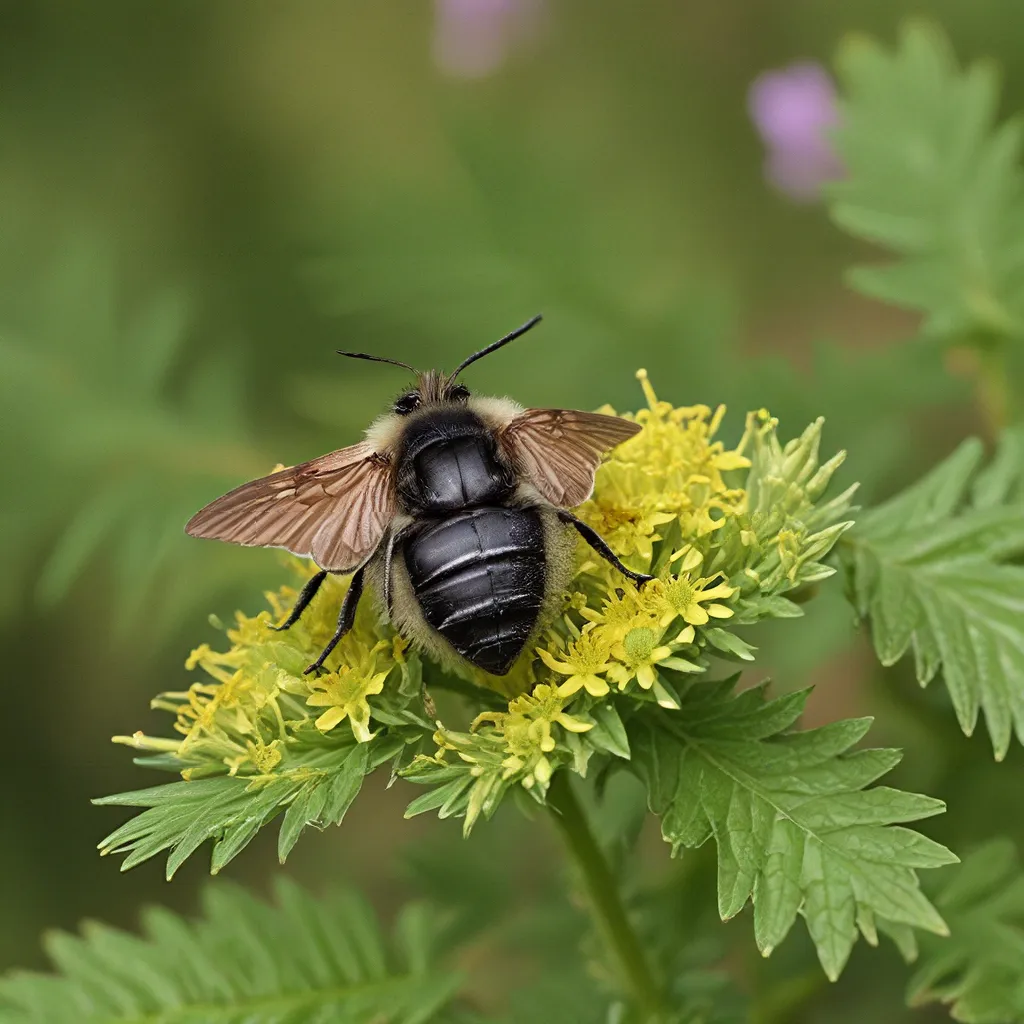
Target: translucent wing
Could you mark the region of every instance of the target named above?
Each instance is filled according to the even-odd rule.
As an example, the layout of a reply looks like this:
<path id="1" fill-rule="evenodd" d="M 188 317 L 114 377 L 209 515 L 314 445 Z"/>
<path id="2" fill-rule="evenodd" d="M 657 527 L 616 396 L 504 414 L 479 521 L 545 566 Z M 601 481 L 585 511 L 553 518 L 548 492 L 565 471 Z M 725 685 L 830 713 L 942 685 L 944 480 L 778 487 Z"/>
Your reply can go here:
<path id="1" fill-rule="evenodd" d="M 502 432 L 501 438 L 513 460 L 545 498 L 556 506 L 571 507 L 582 503 L 590 496 L 602 454 L 639 432 L 641 428 L 638 424 L 613 416 L 572 410 L 530 409 L 515 417 Z"/>
<path id="2" fill-rule="evenodd" d="M 192 536 L 217 539 L 248 546 L 281 547 L 303 557 L 311 557 L 323 568 L 338 571 L 353 569 L 374 551 L 396 509 L 389 458 L 376 453 L 370 444 L 363 442 L 238 487 L 200 510 L 186 525 L 186 532 Z"/>

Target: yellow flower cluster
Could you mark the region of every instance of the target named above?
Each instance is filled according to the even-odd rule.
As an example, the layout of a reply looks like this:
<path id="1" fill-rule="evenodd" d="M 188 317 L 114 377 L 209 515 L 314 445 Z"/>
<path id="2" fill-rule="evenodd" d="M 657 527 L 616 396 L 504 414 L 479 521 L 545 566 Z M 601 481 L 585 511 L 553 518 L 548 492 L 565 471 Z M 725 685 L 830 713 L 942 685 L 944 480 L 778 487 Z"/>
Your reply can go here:
<path id="1" fill-rule="evenodd" d="M 473 781 L 464 811 L 468 822 L 495 807 L 505 786 L 518 782 L 540 798 L 555 769 L 571 762 L 582 772 L 593 750 L 627 753 L 624 727 L 614 704 L 621 700 L 678 709 L 678 687 L 708 667 L 707 653 L 750 659 L 750 648 L 722 626 L 787 612 L 782 593 L 831 573 L 820 560 L 848 524 L 837 521 L 849 505 L 849 492 L 821 506 L 817 502 L 842 456 L 818 466 L 819 421 L 784 447 L 776 438 L 776 422 L 763 411 L 747 416 L 746 430 L 735 449 L 717 438 L 725 410 L 701 405 L 675 408 L 657 398 L 644 371 L 638 373 L 648 404 L 632 418 L 644 429 L 612 452 L 598 471 L 594 495 L 578 512 L 631 568 L 655 577 L 639 590 L 580 541 L 577 566 L 560 615 L 545 625 L 532 650 L 502 679 L 458 668 L 465 680 L 434 676 L 434 685 L 472 694 L 474 682 L 500 694 L 508 710 L 478 714 L 467 731 L 456 732 L 436 721 L 434 756 L 414 759 L 430 778 L 468 764 Z M 320 677 L 302 674 L 332 634 L 347 582 L 331 576 L 301 620 L 286 633 L 273 630 L 295 602 L 297 590 L 286 587 L 267 596 L 271 608 L 251 618 L 238 613 L 227 652 L 200 645 L 186 666 L 205 675 L 185 691 L 161 694 L 152 705 L 173 714 L 179 739 L 157 738 L 138 734 L 114 739 L 173 762 L 187 778 L 223 772 L 257 778 L 302 770 L 328 751 L 384 739 L 382 749 L 414 751 L 430 734 L 433 705 L 422 684 L 419 661 L 366 600 L 360 606 L 355 626 L 338 647 Z M 312 567 L 295 559 L 295 568 L 307 577 Z M 457 772 L 444 783 L 458 788 L 463 781 Z M 445 755 L 454 751 L 460 760 L 446 765 Z"/>
<path id="2" fill-rule="evenodd" d="M 531 788 L 537 782 L 546 787 L 559 728 L 574 733 L 590 727 L 563 710 L 582 696 L 581 708 L 606 699 L 610 693 L 632 692 L 650 696 L 665 708 L 679 708 L 678 696 L 659 670 L 701 673 L 699 630 L 735 615 L 729 603 L 740 590 L 727 577 L 743 565 L 706 569 L 716 553 L 716 535 L 731 520 L 742 520 L 748 510 L 743 480 L 751 464 L 741 445 L 732 451 L 715 437 L 726 411 L 701 405 L 677 408 L 658 399 L 643 370 L 637 373 L 649 405 L 634 416 L 644 430 L 614 450 L 598 471 L 593 498 L 578 511 L 581 518 L 595 528 L 629 566 L 657 577 L 639 590 L 581 543 L 580 560 L 565 615 L 548 628 L 535 652 L 541 663 L 532 665 L 535 678 L 543 680 L 531 693 L 512 700 L 508 713 L 479 715 L 473 728 L 505 741 L 504 767 Z"/>
<path id="3" fill-rule="evenodd" d="M 202 643 L 185 662 L 187 671 L 201 669 L 207 678 L 192 684 L 186 691 L 161 693 L 150 706 L 173 713 L 179 741 L 137 734 L 113 739 L 141 750 L 172 755 L 187 765 L 182 776 L 192 778 L 226 769 L 229 774 L 268 775 L 278 768 L 296 742 L 313 735 L 329 733 L 346 720 L 357 743 L 372 739 L 369 698 L 381 693 L 388 675 L 403 662 L 404 643 L 379 626 L 371 616 L 361 617 L 334 659 L 338 667 L 319 676 L 304 676 L 304 669 L 333 632 L 333 621 L 346 586 L 332 579 L 301 622 L 284 634 L 274 630 L 271 623 L 282 620 L 298 595 L 290 586 L 266 595 L 272 610 L 250 617 L 237 613 L 235 627 L 226 631 L 231 648 L 221 653 Z"/>
<path id="4" fill-rule="evenodd" d="M 502 762 L 505 778 L 519 777 L 528 789 L 536 783 L 546 786 L 552 774 L 552 765 L 546 756 L 556 749 L 556 741 L 552 729 L 556 725 L 573 733 L 583 733 L 593 728 L 593 724 L 567 714 L 564 709 L 568 698 L 559 688 L 542 684 L 536 687 L 531 694 L 524 694 L 510 702 L 508 713 L 488 712 L 477 716 L 470 729 L 475 731 L 488 722 L 504 737 L 508 755 Z"/>

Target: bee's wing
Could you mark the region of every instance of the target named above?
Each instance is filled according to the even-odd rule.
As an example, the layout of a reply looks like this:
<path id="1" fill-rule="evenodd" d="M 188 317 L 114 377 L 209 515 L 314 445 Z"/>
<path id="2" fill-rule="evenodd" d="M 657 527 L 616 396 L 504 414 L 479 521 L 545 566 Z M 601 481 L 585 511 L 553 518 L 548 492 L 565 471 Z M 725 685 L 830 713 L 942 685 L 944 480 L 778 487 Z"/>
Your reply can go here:
<path id="1" fill-rule="evenodd" d="M 363 442 L 245 484 L 210 503 L 186 524 L 186 532 L 192 536 L 218 539 L 248 546 L 281 547 L 303 557 L 311 557 L 323 568 L 338 571 L 354 569 L 375 549 L 395 511 L 395 498 L 389 457 L 376 453 L 370 444 Z"/>
<path id="2" fill-rule="evenodd" d="M 529 409 L 516 416 L 502 431 L 501 438 L 514 461 L 545 499 L 558 507 L 578 506 L 590 496 L 602 454 L 641 431 L 640 425 L 615 416 L 571 410 Z"/>

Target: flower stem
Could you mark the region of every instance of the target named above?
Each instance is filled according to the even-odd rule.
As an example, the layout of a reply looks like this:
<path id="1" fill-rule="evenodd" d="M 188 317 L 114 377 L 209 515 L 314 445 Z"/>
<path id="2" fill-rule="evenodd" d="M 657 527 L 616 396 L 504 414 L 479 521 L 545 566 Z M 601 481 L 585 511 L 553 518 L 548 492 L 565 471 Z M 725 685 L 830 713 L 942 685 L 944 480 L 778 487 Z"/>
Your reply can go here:
<path id="1" fill-rule="evenodd" d="M 654 977 L 638 938 L 628 918 L 610 868 L 592 832 L 583 809 L 571 787 L 568 770 L 554 773 L 547 796 L 547 803 L 568 850 L 581 876 L 594 923 L 617 965 L 623 984 L 645 1015 L 644 1024 L 656 1024 L 664 1019 L 664 1006 L 661 990 Z"/>

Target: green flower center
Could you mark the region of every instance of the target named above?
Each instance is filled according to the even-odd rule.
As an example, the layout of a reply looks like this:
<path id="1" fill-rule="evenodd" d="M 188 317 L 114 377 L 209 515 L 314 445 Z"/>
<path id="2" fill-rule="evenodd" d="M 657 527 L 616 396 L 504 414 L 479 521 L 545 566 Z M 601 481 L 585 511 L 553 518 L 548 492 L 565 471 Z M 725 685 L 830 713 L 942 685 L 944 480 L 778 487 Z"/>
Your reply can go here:
<path id="1" fill-rule="evenodd" d="M 695 589 L 686 577 L 680 576 L 675 578 L 666 586 L 665 591 L 666 598 L 675 609 L 680 612 L 685 611 L 694 601 Z"/>
<path id="2" fill-rule="evenodd" d="M 630 661 L 634 663 L 640 663 L 649 660 L 658 642 L 658 634 L 652 629 L 645 627 L 635 627 L 628 632 L 623 641 L 623 646 Z"/>

